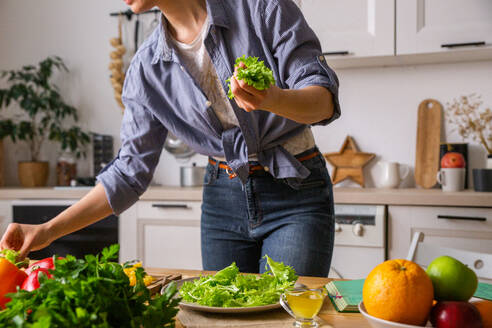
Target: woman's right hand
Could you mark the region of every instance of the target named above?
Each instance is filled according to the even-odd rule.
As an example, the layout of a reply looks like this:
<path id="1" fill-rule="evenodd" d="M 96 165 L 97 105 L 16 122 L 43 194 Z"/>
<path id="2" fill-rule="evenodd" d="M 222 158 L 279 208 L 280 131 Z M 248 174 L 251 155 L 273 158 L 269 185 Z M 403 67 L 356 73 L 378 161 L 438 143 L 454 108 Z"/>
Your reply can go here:
<path id="1" fill-rule="evenodd" d="M 52 242 L 49 237 L 49 233 L 45 224 L 32 225 L 28 224 L 10 223 L 0 242 L 0 249 L 12 249 L 18 251 L 21 259 L 24 259 L 30 251 L 38 250 L 47 247 Z"/>

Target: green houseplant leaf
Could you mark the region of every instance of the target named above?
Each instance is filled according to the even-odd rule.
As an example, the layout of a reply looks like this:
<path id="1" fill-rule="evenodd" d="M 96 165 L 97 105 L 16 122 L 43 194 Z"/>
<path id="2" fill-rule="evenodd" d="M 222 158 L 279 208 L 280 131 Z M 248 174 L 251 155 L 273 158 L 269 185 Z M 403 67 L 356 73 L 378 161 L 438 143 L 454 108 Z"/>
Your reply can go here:
<path id="1" fill-rule="evenodd" d="M 58 142 L 62 150 L 70 151 L 75 154 L 78 158 L 85 155 L 85 147 L 90 139 L 88 134 L 75 124 L 78 120 L 77 109 L 65 103 L 56 86 L 50 81 L 55 70 L 69 71 L 60 57 L 54 56 L 43 60 L 37 65 L 27 65 L 17 70 L 9 70 L 0 72 L 0 78 L 6 80 L 8 87 L 0 90 L 0 114 L 1 110 L 16 104 L 18 115 L 12 118 L 0 117 L 0 139 L 10 137 L 13 142 L 24 141 L 29 144 L 31 161 L 38 161 L 41 147 L 46 140 Z"/>

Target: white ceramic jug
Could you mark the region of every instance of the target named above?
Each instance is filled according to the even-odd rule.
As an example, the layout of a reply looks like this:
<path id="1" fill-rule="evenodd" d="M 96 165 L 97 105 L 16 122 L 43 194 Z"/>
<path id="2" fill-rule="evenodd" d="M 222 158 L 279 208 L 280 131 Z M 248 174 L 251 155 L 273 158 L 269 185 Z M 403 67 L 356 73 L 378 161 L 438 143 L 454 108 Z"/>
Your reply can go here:
<path id="1" fill-rule="evenodd" d="M 381 169 L 380 180 L 379 187 L 384 188 L 398 188 L 399 184 L 409 175 L 410 170 L 408 166 L 404 166 L 406 172 L 402 175 L 400 175 L 400 163 L 395 162 L 378 161 L 378 165 Z"/>

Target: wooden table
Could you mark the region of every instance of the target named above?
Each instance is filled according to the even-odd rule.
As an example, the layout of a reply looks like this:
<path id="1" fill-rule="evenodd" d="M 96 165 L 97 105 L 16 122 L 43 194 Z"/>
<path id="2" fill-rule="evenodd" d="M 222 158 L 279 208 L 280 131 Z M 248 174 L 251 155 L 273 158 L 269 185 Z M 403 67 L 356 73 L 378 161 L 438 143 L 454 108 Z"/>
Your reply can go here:
<path id="1" fill-rule="evenodd" d="M 363 328 L 369 328 L 370 326 L 360 313 L 338 313 L 333 307 L 333 306 L 327 298 L 324 303 L 323 307 L 318 316 L 324 321 L 323 327 L 329 327 L 330 325 L 337 328 L 350 328 L 354 327 Z M 198 276 L 201 274 L 214 274 L 214 272 L 194 270 L 166 269 L 151 268 L 146 268 L 146 272 L 151 275 L 181 274 L 182 278 L 186 278 Z M 318 288 L 328 283 L 332 279 L 317 277 L 300 277 L 298 281 L 312 288 Z M 178 320 L 176 324 L 176 328 L 185 328 Z"/>

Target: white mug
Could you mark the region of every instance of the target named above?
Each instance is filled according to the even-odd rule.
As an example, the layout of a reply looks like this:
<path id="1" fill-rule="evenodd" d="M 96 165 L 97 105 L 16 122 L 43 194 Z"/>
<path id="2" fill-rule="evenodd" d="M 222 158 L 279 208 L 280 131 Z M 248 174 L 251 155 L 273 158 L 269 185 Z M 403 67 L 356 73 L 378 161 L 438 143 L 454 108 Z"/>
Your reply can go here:
<path id="1" fill-rule="evenodd" d="M 380 181 L 380 187 L 385 188 L 397 188 L 403 179 L 404 180 L 408 175 L 410 171 L 409 166 L 404 166 L 406 172 L 402 175 L 400 175 L 400 164 L 396 162 L 379 161 L 378 164 L 382 169 Z"/>
<path id="2" fill-rule="evenodd" d="M 447 192 L 456 191 L 460 191 L 464 189 L 465 179 L 465 168 L 441 168 L 437 175 L 437 181 L 442 185 L 442 190 Z"/>

